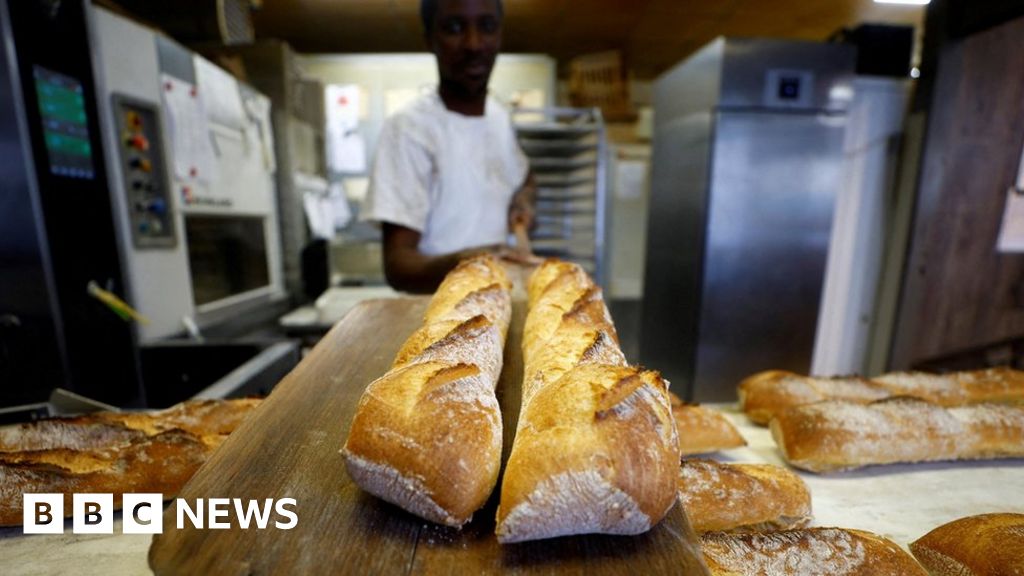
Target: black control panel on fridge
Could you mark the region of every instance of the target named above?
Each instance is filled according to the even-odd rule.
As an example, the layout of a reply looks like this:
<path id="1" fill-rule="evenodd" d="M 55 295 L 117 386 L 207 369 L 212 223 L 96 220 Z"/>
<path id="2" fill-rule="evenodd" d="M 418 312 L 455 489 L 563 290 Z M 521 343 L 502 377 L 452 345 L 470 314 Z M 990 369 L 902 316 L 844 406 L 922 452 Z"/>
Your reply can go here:
<path id="1" fill-rule="evenodd" d="M 121 159 L 122 179 L 133 243 L 136 248 L 170 248 L 176 245 L 175 219 L 172 208 L 160 130 L 159 117 L 155 106 L 116 94 L 113 98 L 113 106 L 118 132 L 118 152 Z"/>

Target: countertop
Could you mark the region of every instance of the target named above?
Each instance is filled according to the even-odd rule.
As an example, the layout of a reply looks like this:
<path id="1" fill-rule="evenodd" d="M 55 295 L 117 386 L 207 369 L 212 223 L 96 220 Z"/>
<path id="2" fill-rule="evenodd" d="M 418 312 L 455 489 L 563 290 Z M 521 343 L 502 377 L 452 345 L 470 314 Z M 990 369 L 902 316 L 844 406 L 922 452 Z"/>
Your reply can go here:
<path id="1" fill-rule="evenodd" d="M 1024 513 L 1024 459 L 878 466 L 857 471 L 819 475 L 798 471 L 811 489 L 814 512 L 813 525 L 863 529 L 888 537 L 904 547 L 937 526 L 963 516 L 1000 511 Z M 147 559 L 152 538 L 147 535 L 121 535 L 119 516 L 112 535 L 74 535 L 68 519 L 64 535 L 23 535 L 20 528 L 0 529 L 0 565 L 4 574 L 66 574 L 129 575 L 150 573 Z M 750 444 L 746 447 L 715 454 L 714 458 L 722 461 L 784 464 L 767 428 L 754 426 L 733 404 L 712 405 L 727 414 Z M 426 554 L 434 549 L 435 560 L 445 546 L 443 539 L 452 537 L 444 530 L 424 530 L 418 547 Z M 380 509 L 370 498 L 361 498 L 357 504 L 362 509 L 370 509 L 375 523 L 391 518 L 393 512 Z M 386 364 L 390 359 L 390 352 L 380 350 L 376 361 Z M 331 446 L 342 440 L 331 437 Z M 470 542 L 470 548 L 481 544 Z M 580 558 L 568 558 L 570 563 Z"/>

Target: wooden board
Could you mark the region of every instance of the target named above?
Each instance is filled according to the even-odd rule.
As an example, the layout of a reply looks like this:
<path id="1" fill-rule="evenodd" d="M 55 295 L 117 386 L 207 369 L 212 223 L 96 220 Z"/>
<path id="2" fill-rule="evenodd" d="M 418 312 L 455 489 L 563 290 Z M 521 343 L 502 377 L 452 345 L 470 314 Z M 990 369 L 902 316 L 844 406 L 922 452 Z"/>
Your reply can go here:
<path id="1" fill-rule="evenodd" d="M 996 248 L 1009 186 L 1015 181 L 1024 143 L 1024 55 L 1018 47 L 1024 30 L 1023 17 L 945 45 L 940 53 L 925 142 L 907 262 L 903 269 L 901 299 L 895 325 L 889 369 L 907 369 L 931 361 L 931 368 L 951 368 L 941 360 L 960 353 L 1018 338 L 1024 333 L 1024 258 L 1019 254 L 998 252 Z M 1006 363 L 1022 361 L 1009 352 L 987 358 L 981 353 L 961 366 L 982 367 L 991 362 Z"/>
<path id="2" fill-rule="evenodd" d="M 339 452 L 350 426 L 359 397 L 367 384 L 387 370 L 404 339 L 420 325 L 427 298 L 366 301 L 352 310 L 278 386 L 257 412 L 224 443 L 178 495 L 192 504 L 199 498 L 217 497 L 255 499 L 292 497 L 297 500 L 298 525 L 292 530 L 248 529 L 200 530 L 187 523 L 184 529 L 176 529 L 175 505 L 165 511 L 164 534 L 155 536 L 148 559 L 156 574 L 256 574 L 337 573 L 384 574 L 433 573 L 658 574 L 707 574 L 700 559 L 699 542 L 680 507 L 676 506 L 662 523 L 646 534 L 635 537 L 591 536 L 571 537 L 503 546 L 499 545 L 493 532 L 498 490 L 462 531 L 435 526 L 362 492 L 348 477 Z M 504 421 L 503 463 L 510 449 L 519 409 L 522 368 L 520 345 L 525 305 L 515 304 L 505 352 L 505 366 L 497 388 Z"/>

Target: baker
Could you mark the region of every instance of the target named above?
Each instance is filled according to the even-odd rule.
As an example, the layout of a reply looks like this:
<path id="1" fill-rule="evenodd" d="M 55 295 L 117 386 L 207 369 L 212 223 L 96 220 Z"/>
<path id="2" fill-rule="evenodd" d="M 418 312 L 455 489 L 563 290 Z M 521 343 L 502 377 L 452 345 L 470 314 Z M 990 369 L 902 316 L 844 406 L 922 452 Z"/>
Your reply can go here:
<path id="1" fill-rule="evenodd" d="M 517 224 L 528 229 L 533 224 L 535 188 L 526 157 L 518 146 L 508 110 L 488 94 L 488 83 L 501 44 L 503 13 L 502 0 L 422 0 L 420 9 L 426 43 L 436 58 L 440 80 L 437 90 L 425 94 L 384 122 L 371 172 L 369 190 L 362 218 L 382 224 L 385 274 L 391 287 L 408 292 L 432 292 L 460 259 L 484 252 L 501 252 L 511 229 Z"/>

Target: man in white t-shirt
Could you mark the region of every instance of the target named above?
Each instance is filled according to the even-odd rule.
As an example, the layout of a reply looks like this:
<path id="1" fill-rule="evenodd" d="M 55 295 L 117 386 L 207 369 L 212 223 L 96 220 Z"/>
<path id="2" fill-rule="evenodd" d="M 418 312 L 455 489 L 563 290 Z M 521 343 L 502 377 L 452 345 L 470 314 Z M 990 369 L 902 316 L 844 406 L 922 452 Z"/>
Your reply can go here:
<path id="1" fill-rule="evenodd" d="M 501 252 L 511 229 L 517 223 L 529 228 L 533 224 L 535 188 L 527 160 L 518 145 L 508 111 L 487 93 L 487 84 L 500 46 L 503 12 L 501 0 L 421 0 L 421 11 L 427 44 L 436 56 L 440 79 L 439 89 L 423 96 L 385 121 L 372 167 L 369 192 L 362 217 L 382 224 L 385 272 L 389 283 L 396 289 L 414 292 L 432 292 L 460 259 L 483 252 Z"/>

